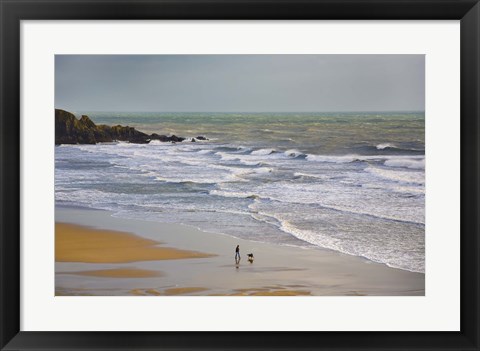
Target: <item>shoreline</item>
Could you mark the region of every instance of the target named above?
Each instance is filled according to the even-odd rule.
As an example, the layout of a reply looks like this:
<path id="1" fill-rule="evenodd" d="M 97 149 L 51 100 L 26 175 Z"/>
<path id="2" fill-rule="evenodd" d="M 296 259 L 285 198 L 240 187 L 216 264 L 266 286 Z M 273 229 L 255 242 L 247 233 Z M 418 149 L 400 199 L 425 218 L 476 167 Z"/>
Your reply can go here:
<path id="1" fill-rule="evenodd" d="M 212 254 L 205 257 L 156 260 L 145 261 L 141 256 L 138 260 L 120 263 L 55 262 L 55 274 L 56 295 L 140 295 L 144 296 L 173 295 L 205 295 L 268 296 L 317 295 L 339 296 L 382 295 L 425 295 L 425 275 L 386 266 L 361 257 L 353 256 L 326 249 L 301 248 L 289 246 L 275 245 L 235 238 L 227 235 L 201 231 L 193 227 L 180 224 L 151 222 L 142 220 L 113 217 L 112 212 L 87 208 L 55 206 L 55 221 L 88 227 L 97 232 L 102 231 L 129 233 L 139 238 L 162 243 L 160 248 L 164 246 L 176 250 Z M 242 258 L 237 266 L 234 260 L 234 248 L 239 243 Z M 255 261 L 250 264 L 245 256 L 251 252 L 255 254 Z"/>
<path id="2" fill-rule="evenodd" d="M 231 234 L 216 232 L 209 232 L 190 224 L 182 223 L 177 223 L 159 222 L 146 219 L 129 219 L 142 222 L 155 223 L 169 225 L 171 224 L 189 228 L 193 230 L 208 234 L 209 235 L 216 235 L 225 236 L 235 240 L 243 240 L 255 243 L 278 246 L 288 248 L 325 251 L 356 258 L 363 261 L 367 261 L 367 263 L 382 265 L 388 268 L 413 273 L 425 275 L 425 272 L 420 272 L 392 266 L 388 265 L 387 263 L 376 261 L 364 256 L 351 254 L 329 248 L 307 243 L 308 245 L 304 246 L 300 246 L 288 244 L 276 243 L 270 243 L 265 241 L 245 239 L 240 238 Z M 56 205 L 55 208 L 62 209 L 73 209 L 89 211 L 102 211 L 110 214 L 111 218 L 121 218 L 116 216 L 114 211 L 89 207 L 78 205 L 63 205 Z"/>

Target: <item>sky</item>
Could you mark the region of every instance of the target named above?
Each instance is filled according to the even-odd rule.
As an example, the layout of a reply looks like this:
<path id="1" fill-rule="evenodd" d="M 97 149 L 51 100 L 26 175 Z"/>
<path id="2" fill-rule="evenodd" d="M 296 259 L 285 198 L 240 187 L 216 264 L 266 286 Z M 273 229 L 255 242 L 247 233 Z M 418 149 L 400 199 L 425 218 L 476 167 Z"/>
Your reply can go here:
<path id="1" fill-rule="evenodd" d="M 174 112 L 347 112 L 376 111 L 424 111 L 425 99 L 425 55 L 55 55 L 55 107 L 71 111 Z"/>

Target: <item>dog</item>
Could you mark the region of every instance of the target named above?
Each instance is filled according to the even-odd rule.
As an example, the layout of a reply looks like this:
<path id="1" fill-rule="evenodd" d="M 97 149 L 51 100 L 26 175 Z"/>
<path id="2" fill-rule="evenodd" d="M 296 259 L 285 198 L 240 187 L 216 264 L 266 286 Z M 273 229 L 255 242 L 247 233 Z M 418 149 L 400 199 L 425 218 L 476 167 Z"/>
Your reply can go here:
<path id="1" fill-rule="evenodd" d="M 251 253 L 249 254 L 247 254 L 248 260 L 250 263 L 253 263 L 254 257 L 255 256 Z"/>

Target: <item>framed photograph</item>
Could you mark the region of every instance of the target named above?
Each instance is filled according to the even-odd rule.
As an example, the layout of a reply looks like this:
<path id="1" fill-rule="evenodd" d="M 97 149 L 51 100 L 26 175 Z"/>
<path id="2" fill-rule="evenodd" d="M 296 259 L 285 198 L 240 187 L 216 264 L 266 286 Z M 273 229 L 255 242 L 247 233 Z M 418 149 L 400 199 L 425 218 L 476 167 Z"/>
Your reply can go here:
<path id="1" fill-rule="evenodd" d="M 121 1 L 1 1 L 1 247 L 1 350 L 90 349 L 434 349 L 479 350 L 478 167 L 480 5 L 475 1 L 263 1 Z"/>

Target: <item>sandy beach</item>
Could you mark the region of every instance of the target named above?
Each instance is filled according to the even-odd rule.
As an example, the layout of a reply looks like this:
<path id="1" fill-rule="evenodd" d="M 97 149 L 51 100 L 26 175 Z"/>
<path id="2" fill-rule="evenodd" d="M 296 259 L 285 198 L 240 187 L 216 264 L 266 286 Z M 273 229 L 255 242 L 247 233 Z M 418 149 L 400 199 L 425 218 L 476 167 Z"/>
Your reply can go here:
<path id="1" fill-rule="evenodd" d="M 139 261 L 171 260 L 175 259 L 198 258 L 210 257 L 211 255 L 165 247 L 159 247 L 161 243 L 156 241 L 142 238 L 131 234 L 117 231 L 101 230 L 77 225 L 62 223 L 56 223 L 55 230 L 56 235 L 55 240 L 55 256 L 57 262 L 109 263 L 123 263 Z"/>
<path id="2" fill-rule="evenodd" d="M 63 207 L 56 207 L 56 245 L 55 249 L 56 263 L 56 295 L 121 295 L 144 296 L 200 295 L 265 296 L 326 295 L 333 296 L 392 295 L 425 295 L 425 274 L 396 269 L 366 259 L 319 248 L 303 248 L 269 244 L 236 238 L 226 235 L 205 232 L 192 227 L 179 224 L 161 223 L 115 217 L 109 211 Z M 236 265 L 234 258 L 235 245 L 240 245 L 241 261 Z M 247 259 L 247 253 L 253 253 L 256 259 L 251 264 Z"/>

